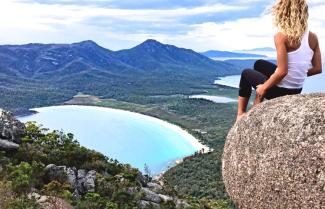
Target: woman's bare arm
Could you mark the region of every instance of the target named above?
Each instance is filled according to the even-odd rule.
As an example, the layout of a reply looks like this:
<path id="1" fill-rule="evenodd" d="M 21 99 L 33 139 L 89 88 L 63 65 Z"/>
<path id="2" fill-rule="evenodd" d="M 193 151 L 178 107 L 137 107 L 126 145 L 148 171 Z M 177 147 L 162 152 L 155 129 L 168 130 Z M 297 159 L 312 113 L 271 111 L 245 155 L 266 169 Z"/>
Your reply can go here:
<path id="1" fill-rule="evenodd" d="M 266 91 L 276 84 L 278 83 L 287 75 L 288 71 L 288 58 L 287 54 L 286 43 L 287 39 L 286 36 L 281 33 L 277 33 L 274 38 L 277 54 L 277 66 L 278 66 L 276 70 L 271 76 L 264 84 L 259 86 L 256 90 L 257 95 L 261 97 L 263 97 Z"/>
<path id="2" fill-rule="evenodd" d="M 313 67 L 310 69 L 309 69 L 307 74 L 308 76 L 312 76 L 318 74 L 320 74 L 322 71 L 322 64 L 321 53 L 317 36 L 313 33 L 311 33 L 311 44 L 313 45 L 312 48 L 314 52 L 314 57 L 313 55 L 312 63 Z"/>

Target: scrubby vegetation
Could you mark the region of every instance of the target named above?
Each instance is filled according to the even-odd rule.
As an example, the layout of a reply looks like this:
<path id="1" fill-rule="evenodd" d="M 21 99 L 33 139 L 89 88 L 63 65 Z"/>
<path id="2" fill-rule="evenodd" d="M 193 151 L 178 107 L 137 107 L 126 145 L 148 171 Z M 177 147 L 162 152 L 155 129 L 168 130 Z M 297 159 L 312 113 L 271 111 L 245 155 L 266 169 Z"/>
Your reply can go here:
<path id="1" fill-rule="evenodd" d="M 0 157 L 0 208 L 11 209 L 20 208 L 32 209 L 42 208 L 30 195 L 32 191 L 44 195 L 62 198 L 72 205 L 77 209 L 99 209 L 138 208 L 138 202 L 144 195 L 139 189 L 132 193 L 128 192 L 128 188 L 137 188 L 141 187 L 140 183 L 137 178 L 139 171 L 129 165 L 120 164 L 118 161 L 111 159 L 95 151 L 84 148 L 75 140 L 72 134 L 67 134 L 57 131 L 50 131 L 32 122 L 26 123 L 26 133 L 18 151 L 12 152 L 1 152 Z M 72 195 L 71 186 L 67 181 L 65 176 L 58 177 L 54 180 L 50 180 L 45 170 L 47 164 L 65 165 L 71 167 L 81 168 L 97 171 L 96 182 L 96 191 L 87 193 L 80 198 L 76 198 Z M 165 192 L 169 195 L 184 199 L 190 204 L 190 208 L 217 208 L 224 209 L 229 208 L 229 202 L 220 200 L 198 199 L 180 195 L 166 182 Z M 175 204 L 170 202 L 160 204 L 161 208 L 169 209 L 176 208 Z"/>
<path id="2" fill-rule="evenodd" d="M 110 159 L 99 153 L 80 146 L 78 142 L 74 139 L 72 134 L 65 134 L 61 132 L 55 131 L 50 132 L 34 123 L 28 122 L 26 129 L 26 134 L 18 151 L 13 153 L 6 153 L 2 152 L 1 157 L 1 191 L 6 191 L 7 195 L 2 197 L 6 199 L 2 200 L 3 208 L 16 208 L 18 207 L 23 208 L 34 207 L 32 201 L 25 197 L 32 190 L 36 190 L 44 194 L 55 195 L 66 199 L 78 208 L 117 208 L 122 204 L 129 206 L 135 206 L 135 196 L 127 195 L 122 192 L 128 186 L 137 186 L 137 182 L 135 178 L 139 172 L 137 169 L 132 168 L 128 165 L 123 165 L 112 159 Z M 56 181 L 49 181 L 44 171 L 45 166 L 49 164 L 64 165 L 79 168 L 98 171 L 98 193 L 89 193 L 79 201 L 73 200 L 68 183 L 64 181 L 65 177 Z M 114 176 L 119 174 L 125 177 L 125 182 L 121 185 Z M 104 173 L 108 173 L 111 177 L 104 177 Z M 124 198 L 128 198 L 126 202 L 120 201 Z M 22 203 L 25 207 L 19 207 Z"/>
<path id="3" fill-rule="evenodd" d="M 213 153 L 203 154 L 198 154 L 184 159 L 184 162 L 168 170 L 164 175 L 165 179 L 177 190 L 179 194 L 192 196 L 198 198 L 221 199 L 227 198 L 222 180 L 221 171 L 221 157 L 226 135 L 228 131 L 234 122 L 236 110 L 236 104 L 218 104 L 201 99 L 188 99 L 188 97 L 180 95 L 166 96 L 161 95 L 142 100 L 141 104 L 123 102 L 112 100 L 108 100 L 98 103 L 98 105 L 108 107 L 123 109 L 138 112 L 165 120 L 177 125 L 185 129 L 205 144 L 214 149 Z M 214 88 L 207 88 L 209 94 L 236 95 L 235 90 L 230 89 Z"/>

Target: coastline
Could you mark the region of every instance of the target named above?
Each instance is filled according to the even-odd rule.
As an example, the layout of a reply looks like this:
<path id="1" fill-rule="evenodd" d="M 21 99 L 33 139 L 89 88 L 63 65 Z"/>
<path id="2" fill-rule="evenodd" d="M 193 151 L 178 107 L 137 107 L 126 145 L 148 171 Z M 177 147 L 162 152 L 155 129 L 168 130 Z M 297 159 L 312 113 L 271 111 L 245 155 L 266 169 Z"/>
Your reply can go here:
<path id="1" fill-rule="evenodd" d="M 217 77 L 218 78 L 214 81 L 214 85 L 218 85 L 224 87 L 232 88 L 237 89 L 239 88 L 239 83 L 240 75 L 231 75 L 233 76 Z M 228 79 L 234 79 L 239 81 L 237 82 L 236 80 L 235 84 L 233 81 L 226 80 Z"/>
<path id="2" fill-rule="evenodd" d="M 237 102 L 237 100 L 229 97 L 218 96 L 206 95 L 193 95 L 188 97 L 190 98 L 188 99 L 202 99 L 216 103 L 220 103 L 224 104 Z"/>
<path id="3" fill-rule="evenodd" d="M 92 105 L 66 104 L 60 104 L 62 105 L 49 106 L 51 107 L 70 106 L 74 106 L 89 107 L 103 110 L 104 109 L 121 113 L 128 114 L 136 114 L 138 118 L 139 117 L 151 122 L 158 123 L 158 124 L 167 128 L 177 133 L 178 134 L 190 144 L 194 147 L 196 151 L 194 152 L 203 153 L 208 153 L 212 151 L 213 151 L 213 149 L 201 143 L 199 139 L 196 138 L 192 135 L 185 129 L 177 125 L 159 118 L 133 111 L 114 108 L 101 106 Z M 173 160 L 173 163 L 165 169 L 158 173 L 153 176 L 158 179 L 163 176 L 163 175 L 166 171 L 182 162 L 184 158 L 191 156 L 192 155 L 188 155 L 181 158 Z M 38 109 L 43 107 L 40 107 L 36 108 L 29 109 L 31 110 L 31 114 L 36 114 L 40 112 L 42 112 Z M 26 115 L 22 116 L 19 117 L 21 117 L 28 116 Z"/>

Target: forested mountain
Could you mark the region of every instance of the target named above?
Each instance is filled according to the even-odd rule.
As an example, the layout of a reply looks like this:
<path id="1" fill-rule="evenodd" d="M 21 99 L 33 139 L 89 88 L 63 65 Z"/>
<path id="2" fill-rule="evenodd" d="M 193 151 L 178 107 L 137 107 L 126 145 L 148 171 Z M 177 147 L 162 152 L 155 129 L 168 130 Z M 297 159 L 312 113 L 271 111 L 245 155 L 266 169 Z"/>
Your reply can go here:
<path id="1" fill-rule="evenodd" d="M 190 93 L 204 85 L 211 83 L 218 76 L 239 74 L 237 67 L 227 63 L 214 61 L 192 50 L 179 48 L 171 45 L 166 45 L 154 40 L 148 40 L 133 48 L 114 52 L 104 48 L 91 41 L 87 41 L 71 44 L 38 44 L 16 45 L 0 45 L 0 96 L 4 99 L 0 100 L 0 107 L 7 108 L 17 113 L 31 107 L 60 103 L 68 99 L 78 92 L 82 92 L 99 96 L 127 100 L 133 97 L 160 94 Z"/>
<path id="2" fill-rule="evenodd" d="M 159 42 L 155 40 L 150 39 L 133 48 L 125 50 L 117 51 L 117 56 L 123 61 L 127 63 L 132 66 L 147 70 L 174 70 L 185 71 L 190 70 L 194 72 L 215 71 L 217 74 L 222 75 L 236 73 L 236 69 L 233 69 L 228 65 L 222 62 L 217 62 L 210 59 L 194 51 L 189 49 L 179 48 L 172 45 L 166 45 Z"/>

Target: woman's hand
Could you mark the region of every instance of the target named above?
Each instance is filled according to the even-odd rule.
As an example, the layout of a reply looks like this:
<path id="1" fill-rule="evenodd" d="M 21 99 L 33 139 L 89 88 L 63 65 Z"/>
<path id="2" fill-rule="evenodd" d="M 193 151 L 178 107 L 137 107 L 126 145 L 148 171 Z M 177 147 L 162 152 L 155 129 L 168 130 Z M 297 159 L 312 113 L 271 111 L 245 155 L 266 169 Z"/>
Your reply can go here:
<path id="1" fill-rule="evenodd" d="M 266 92 L 265 86 L 262 84 L 260 85 L 258 85 L 256 89 L 256 97 L 254 101 L 253 106 L 257 105 L 263 101 L 263 98 Z"/>
<path id="2" fill-rule="evenodd" d="M 260 86 L 259 84 L 256 88 L 256 95 L 259 97 L 263 98 L 266 92 L 266 89 L 264 85 L 262 83 Z"/>

